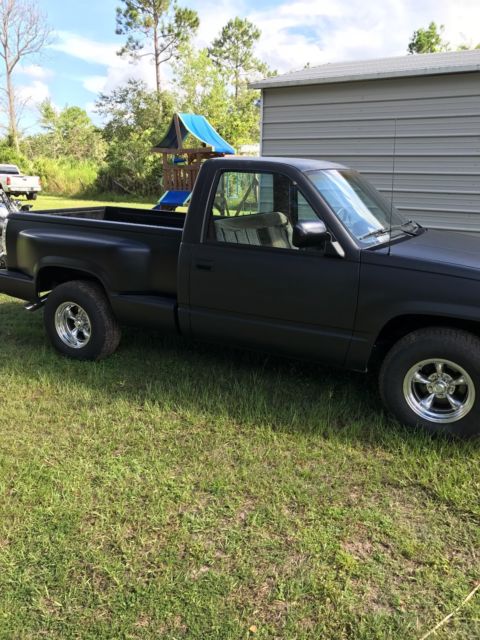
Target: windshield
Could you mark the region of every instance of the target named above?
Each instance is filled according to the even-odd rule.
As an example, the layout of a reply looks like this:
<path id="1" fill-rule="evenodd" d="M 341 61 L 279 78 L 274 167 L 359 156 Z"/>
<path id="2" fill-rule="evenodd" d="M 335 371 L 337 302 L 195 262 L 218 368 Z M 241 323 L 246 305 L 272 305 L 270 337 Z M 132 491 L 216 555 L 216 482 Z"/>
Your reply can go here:
<path id="1" fill-rule="evenodd" d="M 393 207 L 363 178 L 356 171 L 328 169 L 329 170 L 313 171 L 306 174 L 323 198 L 352 235 L 363 244 L 372 244 L 389 240 L 391 231 L 391 237 L 404 233 L 403 227 L 408 228 L 409 221 Z"/>

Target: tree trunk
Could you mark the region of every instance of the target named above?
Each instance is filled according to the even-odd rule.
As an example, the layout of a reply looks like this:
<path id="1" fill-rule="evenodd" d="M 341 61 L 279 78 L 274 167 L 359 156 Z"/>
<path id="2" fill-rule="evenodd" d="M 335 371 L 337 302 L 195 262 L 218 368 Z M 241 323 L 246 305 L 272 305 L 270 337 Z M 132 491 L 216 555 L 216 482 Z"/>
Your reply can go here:
<path id="1" fill-rule="evenodd" d="M 154 26 L 154 60 L 155 68 L 156 88 L 157 94 L 160 95 L 161 89 L 160 58 L 160 53 L 159 40 L 157 26 Z"/>
<path id="2" fill-rule="evenodd" d="M 6 81 L 7 89 L 8 107 L 9 129 L 9 136 L 11 140 L 11 145 L 19 152 L 19 143 L 17 127 L 16 116 L 15 102 L 14 89 L 12 81 L 11 73 L 7 68 L 6 73 Z"/>

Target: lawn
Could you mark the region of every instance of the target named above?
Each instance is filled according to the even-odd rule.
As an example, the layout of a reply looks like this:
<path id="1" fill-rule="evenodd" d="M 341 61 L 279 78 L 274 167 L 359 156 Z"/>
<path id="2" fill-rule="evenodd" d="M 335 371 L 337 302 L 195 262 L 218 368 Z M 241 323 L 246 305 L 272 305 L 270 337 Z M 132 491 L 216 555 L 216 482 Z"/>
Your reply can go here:
<path id="1" fill-rule="evenodd" d="M 0 436 L 0 639 L 158 639 L 417 640 L 467 597 L 480 578 L 480 444 L 437 440 L 407 431 L 382 413 L 374 379 L 318 366 L 187 342 L 144 330 L 126 329 L 118 353 L 102 363 L 79 363 L 56 356 L 44 337 L 41 312 L 29 315 L 18 302 L 0 296 L 1 381 Z M 480 597 L 479 593 L 432 639 L 469 640 L 480 636 Z"/>
<path id="2" fill-rule="evenodd" d="M 33 210 L 40 210 L 64 208 L 79 207 L 101 206 L 105 205 L 120 206 L 133 206 L 143 208 L 151 209 L 154 205 L 156 201 L 153 199 L 146 199 L 142 202 L 138 202 L 138 198 L 121 197 L 108 195 L 104 197 L 99 196 L 98 199 L 87 199 L 57 196 L 42 193 L 38 196 L 37 200 L 27 203 L 33 205 Z M 26 199 L 21 202 L 27 204 Z"/>

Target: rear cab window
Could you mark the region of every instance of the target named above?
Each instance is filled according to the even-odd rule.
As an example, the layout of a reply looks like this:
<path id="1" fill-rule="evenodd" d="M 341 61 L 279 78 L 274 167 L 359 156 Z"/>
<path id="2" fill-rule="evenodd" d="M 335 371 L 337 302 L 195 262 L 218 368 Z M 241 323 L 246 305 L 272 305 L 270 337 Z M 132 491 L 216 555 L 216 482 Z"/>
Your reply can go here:
<path id="1" fill-rule="evenodd" d="M 21 173 L 20 172 L 17 166 L 13 165 L 0 165 L 0 174 L 9 175 L 18 175 Z"/>

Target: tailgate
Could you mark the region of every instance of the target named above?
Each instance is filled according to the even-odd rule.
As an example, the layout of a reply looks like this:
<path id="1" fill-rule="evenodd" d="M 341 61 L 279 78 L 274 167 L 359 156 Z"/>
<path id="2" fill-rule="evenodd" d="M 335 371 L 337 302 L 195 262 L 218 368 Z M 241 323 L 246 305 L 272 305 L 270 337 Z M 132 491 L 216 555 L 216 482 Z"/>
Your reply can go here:
<path id="1" fill-rule="evenodd" d="M 39 187 L 39 177 L 12 175 L 7 183 L 11 190 L 14 189 L 25 190 L 37 188 Z"/>

